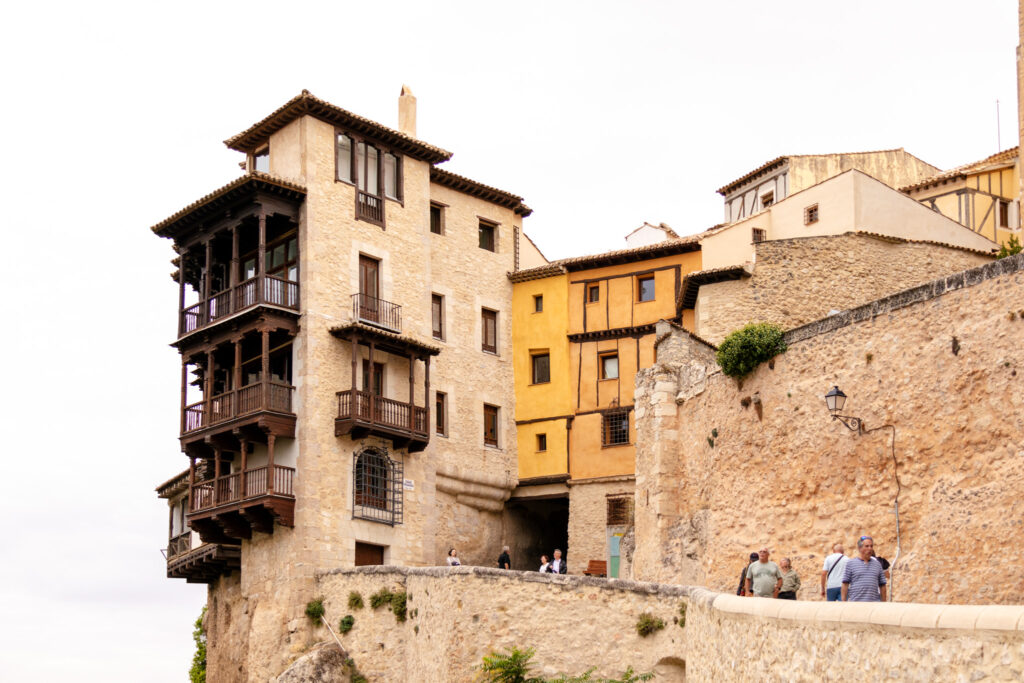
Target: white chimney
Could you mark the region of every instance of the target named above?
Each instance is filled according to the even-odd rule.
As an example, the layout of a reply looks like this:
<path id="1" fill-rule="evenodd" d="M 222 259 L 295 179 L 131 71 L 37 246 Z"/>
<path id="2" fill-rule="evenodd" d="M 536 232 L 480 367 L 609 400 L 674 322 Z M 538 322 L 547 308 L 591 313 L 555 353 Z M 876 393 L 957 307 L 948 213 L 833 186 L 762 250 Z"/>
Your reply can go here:
<path id="1" fill-rule="evenodd" d="M 399 99 L 399 131 L 406 135 L 416 138 L 416 99 L 407 85 L 403 85 Z"/>

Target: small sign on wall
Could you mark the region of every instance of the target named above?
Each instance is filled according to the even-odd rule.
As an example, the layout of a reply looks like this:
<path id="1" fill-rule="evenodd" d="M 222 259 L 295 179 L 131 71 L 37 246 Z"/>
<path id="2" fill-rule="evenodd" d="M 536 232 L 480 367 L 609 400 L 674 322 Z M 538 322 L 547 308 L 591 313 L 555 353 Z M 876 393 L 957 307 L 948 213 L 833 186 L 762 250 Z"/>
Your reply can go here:
<path id="1" fill-rule="evenodd" d="M 404 479 L 404 490 L 409 491 L 413 491 L 415 488 L 414 484 L 414 480 L 410 479 Z"/>

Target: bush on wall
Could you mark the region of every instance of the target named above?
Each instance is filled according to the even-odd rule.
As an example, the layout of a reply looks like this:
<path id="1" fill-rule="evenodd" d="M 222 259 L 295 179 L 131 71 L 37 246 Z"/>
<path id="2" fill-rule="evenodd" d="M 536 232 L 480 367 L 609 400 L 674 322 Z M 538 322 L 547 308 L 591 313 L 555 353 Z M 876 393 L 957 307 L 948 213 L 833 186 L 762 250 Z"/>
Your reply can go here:
<path id="1" fill-rule="evenodd" d="M 787 346 L 783 338 L 783 331 L 778 326 L 771 323 L 757 323 L 748 325 L 729 334 L 718 348 L 716 359 L 724 374 L 732 377 L 743 378 L 760 364 L 787 350 Z"/>

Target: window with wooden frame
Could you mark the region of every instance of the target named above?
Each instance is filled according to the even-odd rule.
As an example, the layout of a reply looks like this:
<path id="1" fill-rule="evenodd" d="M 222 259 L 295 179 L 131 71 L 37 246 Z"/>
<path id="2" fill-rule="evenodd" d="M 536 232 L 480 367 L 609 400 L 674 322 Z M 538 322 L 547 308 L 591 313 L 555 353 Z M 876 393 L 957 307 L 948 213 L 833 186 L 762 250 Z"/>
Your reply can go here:
<path id="1" fill-rule="evenodd" d="M 480 219 L 478 228 L 479 244 L 480 248 L 493 252 L 497 252 L 497 225 L 484 219 Z"/>
<path id="2" fill-rule="evenodd" d="M 497 447 L 499 445 L 498 440 L 498 427 L 499 407 L 491 405 L 485 404 L 483 412 L 484 422 L 484 439 L 485 445 Z"/>
<path id="3" fill-rule="evenodd" d="M 614 379 L 618 379 L 619 375 L 619 368 L 617 351 L 616 352 L 604 353 L 599 354 L 599 363 L 600 379 L 605 380 Z"/>
<path id="4" fill-rule="evenodd" d="M 760 243 L 766 241 L 766 230 L 759 228 L 752 228 L 752 243 Z"/>
<path id="5" fill-rule="evenodd" d="M 536 435 L 536 452 L 542 452 L 547 450 L 547 444 L 546 433 L 541 433 Z"/>
<path id="6" fill-rule="evenodd" d="M 637 276 L 637 300 L 640 302 L 654 301 L 655 297 L 655 278 L 653 274 Z"/>
<path id="7" fill-rule="evenodd" d="M 1010 228 L 1010 202 L 1002 200 L 997 200 L 998 204 L 998 226 L 1001 228 Z"/>
<path id="8" fill-rule="evenodd" d="M 362 362 L 362 369 L 363 391 L 379 397 L 384 396 L 384 379 L 385 375 L 383 363 L 373 362 L 372 375 L 369 360 L 364 359 Z"/>
<path id="9" fill-rule="evenodd" d="M 546 350 L 541 352 L 531 352 L 531 384 L 550 383 L 550 355 Z"/>
<path id="10" fill-rule="evenodd" d="M 402 201 L 402 189 L 401 157 L 374 144 L 343 132 L 337 132 L 336 137 L 336 180 L 356 185 L 356 218 L 384 226 L 384 198 Z"/>
<path id="11" fill-rule="evenodd" d="M 430 230 L 432 234 L 443 235 L 444 233 L 444 206 L 437 203 L 431 203 L 430 208 Z"/>
<path id="12" fill-rule="evenodd" d="M 774 204 L 774 191 L 768 191 L 760 196 L 760 201 L 761 209 L 768 208 Z"/>
<path id="13" fill-rule="evenodd" d="M 599 302 L 600 298 L 600 286 L 597 284 L 592 284 L 587 286 L 587 303 L 594 303 Z"/>
<path id="14" fill-rule="evenodd" d="M 634 519 L 634 497 L 630 494 L 609 494 L 606 499 L 606 526 L 628 526 L 632 524 Z"/>
<path id="15" fill-rule="evenodd" d="M 819 220 L 819 209 L 818 204 L 814 204 L 804 209 L 804 219 L 805 225 L 809 225 L 815 223 Z"/>
<path id="16" fill-rule="evenodd" d="M 266 173 L 270 173 L 269 160 L 269 146 L 267 146 L 253 154 L 252 170 L 259 172 Z"/>
<path id="17" fill-rule="evenodd" d="M 534 312 L 536 313 L 543 312 L 543 295 L 534 295 L 533 299 L 534 301 Z"/>
<path id="18" fill-rule="evenodd" d="M 439 391 L 435 393 L 435 433 L 440 436 L 448 436 L 447 419 L 447 397 L 445 393 Z"/>
<path id="19" fill-rule="evenodd" d="M 435 339 L 444 340 L 444 296 L 437 294 L 432 294 L 432 302 L 431 306 L 432 320 L 432 335 Z"/>
<path id="20" fill-rule="evenodd" d="M 482 350 L 491 353 L 497 353 L 497 324 L 498 312 L 484 308 L 481 312 Z"/>
<path id="21" fill-rule="evenodd" d="M 628 445 L 630 443 L 629 438 L 629 409 L 614 409 L 606 411 L 602 414 L 602 446 L 606 447 L 609 446 Z"/>

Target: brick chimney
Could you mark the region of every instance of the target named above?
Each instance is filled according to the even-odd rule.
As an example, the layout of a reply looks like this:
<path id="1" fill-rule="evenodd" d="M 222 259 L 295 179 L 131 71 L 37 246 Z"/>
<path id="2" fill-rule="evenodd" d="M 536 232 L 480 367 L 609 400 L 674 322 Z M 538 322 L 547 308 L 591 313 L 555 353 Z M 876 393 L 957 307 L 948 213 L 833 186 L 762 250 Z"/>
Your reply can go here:
<path id="1" fill-rule="evenodd" d="M 401 91 L 399 99 L 399 131 L 411 137 L 416 138 L 416 99 L 407 85 L 403 85 Z"/>

